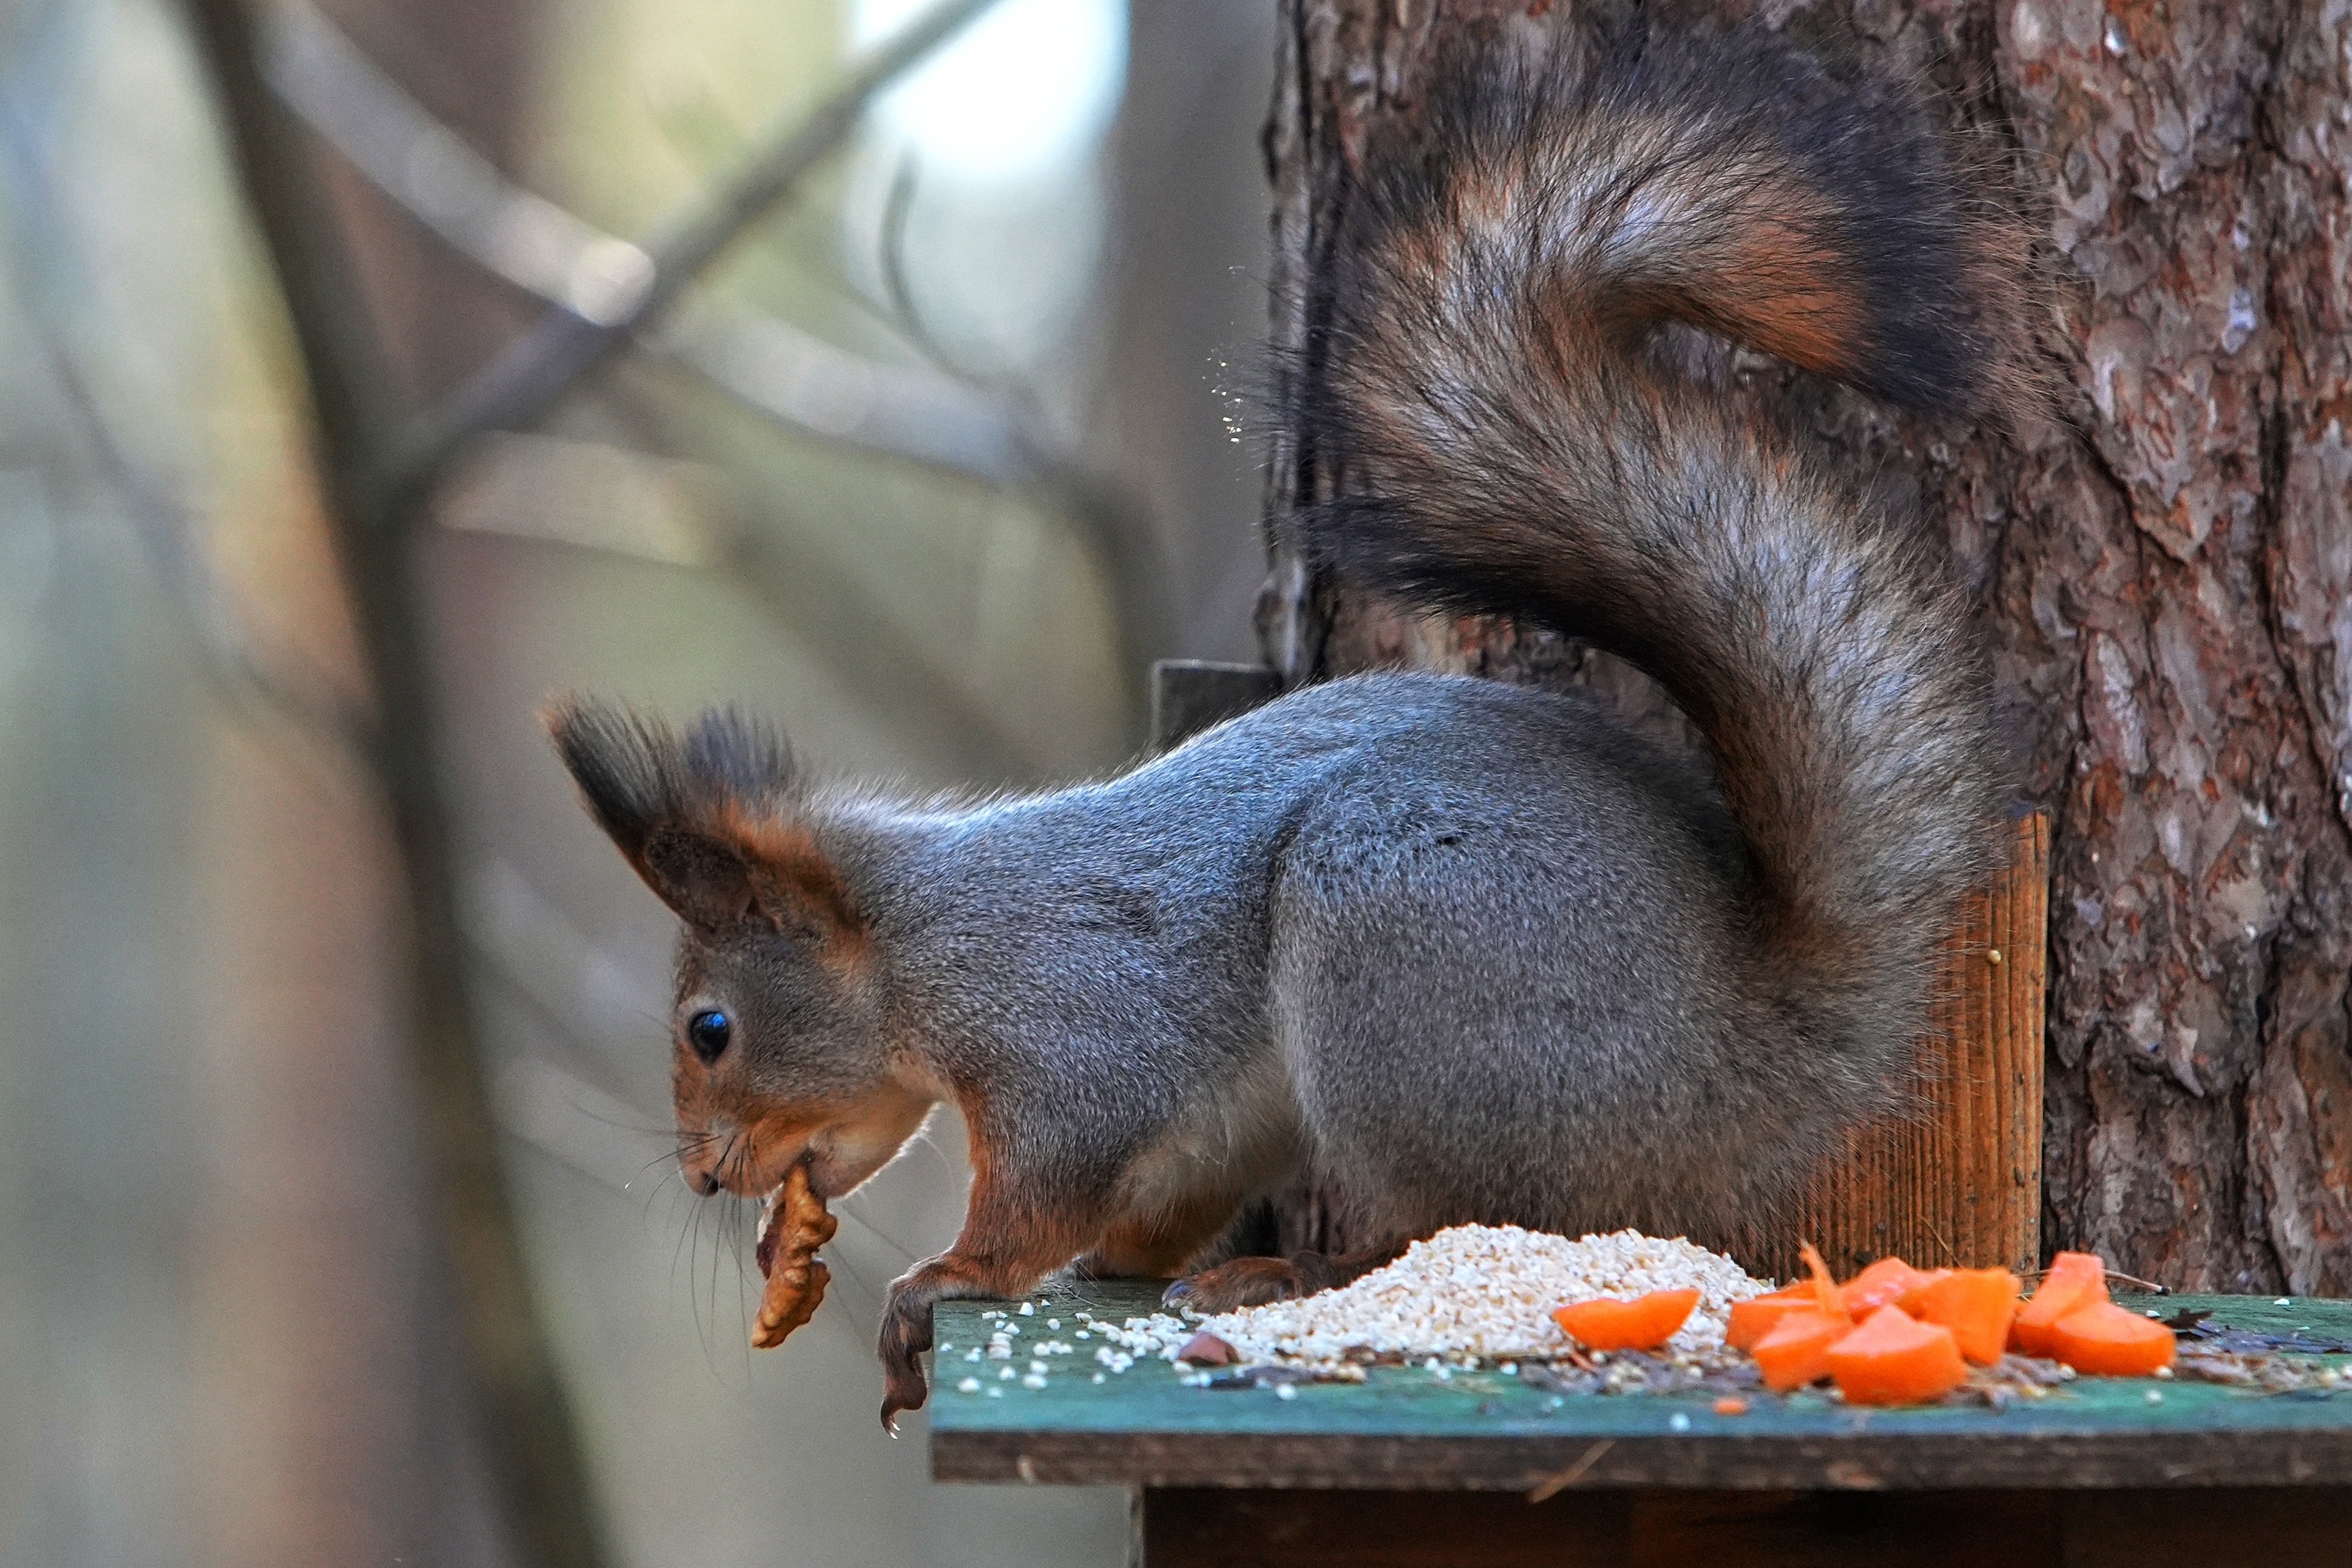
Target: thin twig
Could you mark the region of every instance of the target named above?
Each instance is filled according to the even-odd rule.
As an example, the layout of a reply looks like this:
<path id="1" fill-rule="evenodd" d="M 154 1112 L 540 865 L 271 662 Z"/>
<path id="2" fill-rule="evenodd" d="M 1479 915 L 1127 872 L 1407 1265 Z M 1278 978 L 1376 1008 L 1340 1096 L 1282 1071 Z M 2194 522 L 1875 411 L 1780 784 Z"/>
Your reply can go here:
<path id="1" fill-rule="evenodd" d="M 2147 1293 L 2160 1296 L 2173 1293 L 2170 1288 L 2162 1284 L 2126 1274 L 2110 1268 L 2105 1270 L 2104 1278 L 2138 1287 Z M 2024 1271 L 2020 1276 L 2021 1281 L 2030 1281 L 2042 1279 L 2051 1271 L 2047 1268 Z"/>
<path id="2" fill-rule="evenodd" d="M 928 361 L 956 381 L 977 386 L 993 386 L 992 380 L 963 364 L 937 339 L 914 296 L 908 259 L 908 233 L 919 181 L 919 156 L 911 147 L 903 154 L 893 174 L 877 230 L 875 257 L 894 329 Z"/>
<path id="3" fill-rule="evenodd" d="M 1571 1465 L 1542 1480 L 1527 1493 L 1527 1500 L 1531 1504 L 1541 1503 L 1579 1480 L 1613 1447 L 1613 1439 L 1601 1439 L 1592 1445 Z"/>
<path id="4" fill-rule="evenodd" d="M 811 169 L 845 142 L 878 92 L 994 4 L 996 0 L 947 0 L 870 54 L 819 108 L 747 165 L 699 210 L 687 216 L 641 247 L 651 264 L 650 279 L 634 302 L 594 322 L 567 306 L 552 306 L 460 389 L 412 424 L 373 483 L 374 491 L 390 499 L 415 493 L 429 486 L 458 451 L 488 431 L 527 424 L 668 306 L 704 268 L 788 194 Z"/>

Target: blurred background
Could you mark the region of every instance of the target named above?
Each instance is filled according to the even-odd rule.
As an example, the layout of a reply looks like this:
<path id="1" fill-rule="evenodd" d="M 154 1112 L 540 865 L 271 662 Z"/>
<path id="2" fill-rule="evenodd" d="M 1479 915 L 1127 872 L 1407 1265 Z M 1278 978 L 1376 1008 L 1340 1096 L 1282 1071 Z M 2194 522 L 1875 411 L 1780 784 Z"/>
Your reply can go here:
<path id="1" fill-rule="evenodd" d="M 779 721 L 812 763 L 917 784 L 1038 785 L 1111 770 L 1141 747 L 1146 660 L 1255 658 L 1258 483 L 1243 430 L 1265 307 L 1259 127 L 1271 81 L 1273 7 L 1238 0 L 999 0 L 873 95 L 842 89 L 924 10 L 920 0 L 0 0 L 0 1566 L 520 1562 L 469 1384 L 468 1279 L 442 1244 L 440 1103 L 418 1092 L 420 1012 L 473 1050 L 521 1261 L 614 1563 L 1111 1564 L 1126 1551 L 1123 1494 L 933 1487 L 919 1415 L 886 1438 L 872 1345 L 881 1286 L 954 1235 L 968 1173 L 951 1120 L 837 1211 L 834 1289 L 814 1322 L 778 1352 L 749 1352 L 749 1229 L 677 1181 L 666 1089 L 669 918 L 579 814 L 534 717 L 550 693 L 586 688 L 674 714 L 736 698 Z M 807 166 L 683 275 L 668 264 L 793 146 Z M 595 343 L 530 398 L 511 397 L 517 343 Z M 366 613 L 349 589 L 390 559 L 415 583 Z M 465 1005 L 412 1004 L 436 973 Z M 424 700 L 384 700 L 404 667 Z M 254 80 L 235 79 L 239 17 Z"/>

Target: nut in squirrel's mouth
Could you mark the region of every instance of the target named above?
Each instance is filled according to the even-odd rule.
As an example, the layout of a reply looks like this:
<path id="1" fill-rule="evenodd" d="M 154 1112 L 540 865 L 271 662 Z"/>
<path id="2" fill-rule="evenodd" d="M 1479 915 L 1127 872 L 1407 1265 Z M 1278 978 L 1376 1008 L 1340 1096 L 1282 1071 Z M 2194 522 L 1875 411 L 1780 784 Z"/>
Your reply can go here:
<path id="1" fill-rule="evenodd" d="M 755 1250 L 755 1261 L 767 1280 L 751 1337 L 754 1348 L 773 1348 L 813 1315 L 823 1297 L 830 1273 L 815 1252 L 832 1238 L 839 1224 L 811 1187 L 807 1163 L 795 1163 L 767 1200 Z"/>
<path id="2" fill-rule="evenodd" d="M 781 1201 L 786 1183 L 781 1181 L 761 1198 L 761 1220 L 755 1241 L 754 1257 L 759 1272 L 763 1279 L 770 1276 L 779 1242 L 779 1228 L 782 1216 Z"/>

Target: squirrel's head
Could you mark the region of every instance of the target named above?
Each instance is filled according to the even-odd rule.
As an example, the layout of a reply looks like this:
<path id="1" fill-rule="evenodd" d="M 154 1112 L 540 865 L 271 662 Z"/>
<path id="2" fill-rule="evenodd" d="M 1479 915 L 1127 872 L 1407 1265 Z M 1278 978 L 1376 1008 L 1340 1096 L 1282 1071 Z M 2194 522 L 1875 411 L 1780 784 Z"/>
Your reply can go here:
<path id="1" fill-rule="evenodd" d="M 812 1190 L 825 1199 L 849 1192 L 891 1160 L 941 1096 L 913 1064 L 890 1047 L 877 987 L 873 933 L 804 810 L 787 747 L 772 731 L 733 710 L 712 710 L 682 736 L 663 724 L 605 705 L 566 700 L 546 716 L 554 742 L 591 814 L 642 878 L 683 921 L 673 1019 L 673 1082 L 684 1172 L 697 1192 L 761 1195 L 780 1185 L 793 1163 L 808 1161 Z"/>

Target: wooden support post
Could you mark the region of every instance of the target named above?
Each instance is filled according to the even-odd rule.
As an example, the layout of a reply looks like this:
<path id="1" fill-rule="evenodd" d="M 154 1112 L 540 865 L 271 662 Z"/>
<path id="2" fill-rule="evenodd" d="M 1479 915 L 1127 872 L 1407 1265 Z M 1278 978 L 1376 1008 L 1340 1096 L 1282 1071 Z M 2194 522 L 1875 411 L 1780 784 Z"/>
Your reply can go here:
<path id="1" fill-rule="evenodd" d="M 1906 1112 L 1860 1131 L 1816 1180 L 1790 1234 L 1788 1253 L 1748 1261 L 1786 1279 L 1796 1273 L 1795 1240 L 1811 1238 L 1841 1278 L 1882 1256 L 1896 1254 L 1921 1267 L 2006 1267 L 2022 1273 L 2039 1267 L 2048 819 L 2037 812 L 2018 823 L 2011 867 L 1989 890 L 1970 898 L 1942 957 L 1938 1004 L 1925 1047 L 1915 1103 Z"/>

